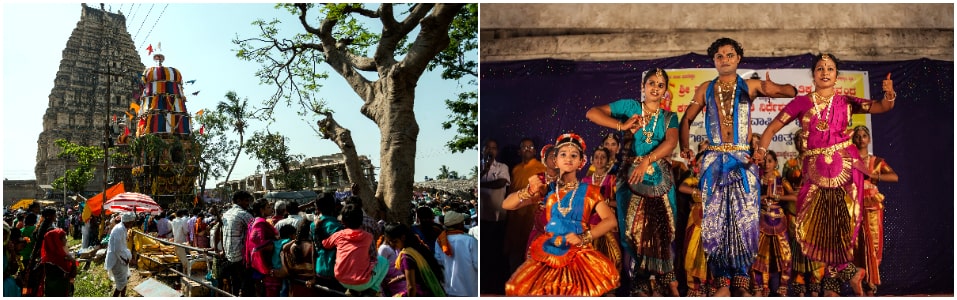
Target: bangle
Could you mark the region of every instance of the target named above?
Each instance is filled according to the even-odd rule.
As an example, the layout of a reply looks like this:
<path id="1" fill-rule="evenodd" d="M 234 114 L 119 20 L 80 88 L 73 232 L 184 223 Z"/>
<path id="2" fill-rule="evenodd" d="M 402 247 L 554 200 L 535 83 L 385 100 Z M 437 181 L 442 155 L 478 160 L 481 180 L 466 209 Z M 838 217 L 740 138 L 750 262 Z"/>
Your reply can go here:
<path id="1" fill-rule="evenodd" d="M 621 131 L 621 122 L 619 121 L 617 121 L 617 131 Z"/>
<path id="2" fill-rule="evenodd" d="M 582 236 L 582 246 L 589 244 L 592 242 L 592 235 L 590 229 L 584 232 Z"/>
<path id="3" fill-rule="evenodd" d="M 758 147 L 756 151 L 764 151 L 762 152 L 767 153 L 767 149 L 764 147 Z"/>
<path id="4" fill-rule="evenodd" d="M 521 204 L 526 200 L 527 200 L 531 198 L 531 196 L 528 192 L 527 189 L 523 189 L 518 192 L 519 203 Z"/>

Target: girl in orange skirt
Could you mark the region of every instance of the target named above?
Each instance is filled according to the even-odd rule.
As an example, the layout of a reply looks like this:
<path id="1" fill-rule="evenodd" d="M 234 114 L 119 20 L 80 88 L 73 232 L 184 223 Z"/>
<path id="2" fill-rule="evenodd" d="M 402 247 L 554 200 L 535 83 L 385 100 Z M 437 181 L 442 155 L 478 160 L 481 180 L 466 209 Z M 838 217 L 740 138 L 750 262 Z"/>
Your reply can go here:
<path id="1" fill-rule="evenodd" d="M 544 201 L 547 223 L 546 232 L 538 236 L 529 247 L 529 257 L 512 275 L 506 284 L 506 296 L 542 296 L 549 295 L 572 296 L 601 296 L 619 285 L 619 275 L 612 261 L 592 247 L 593 237 L 602 236 L 617 226 L 616 220 L 597 187 L 579 183 L 575 173 L 585 165 L 585 142 L 578 134 L 568 133 L 560 136 L 555 143 L 560 174 L 554 188 L 546 189 L 543 178 L 536 175 L 529 178 L 528 188 L 512 193 L 503 201 L 503 209 L 514 210 L 531 205 L 538 205 Z M 598 214 L 601 220 L 597 225 L 589 225 L 588 221 L 593 214 Z"/>

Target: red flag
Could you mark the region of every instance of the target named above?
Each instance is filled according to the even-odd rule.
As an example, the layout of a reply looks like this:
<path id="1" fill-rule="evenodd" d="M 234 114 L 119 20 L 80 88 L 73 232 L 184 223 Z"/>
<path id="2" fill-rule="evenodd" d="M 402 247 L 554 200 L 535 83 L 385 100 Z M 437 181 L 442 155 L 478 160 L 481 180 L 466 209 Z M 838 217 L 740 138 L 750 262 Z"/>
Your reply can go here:
<path id="1" fill-rule="evenodd" d="M 204 134 L 204 126 L 201 126 L 200 130 L 199 128 L 199 134 L 202 135 Z"/>
<path id="2" fill-rule="evenodd" d="M 145 49 L 148 51 L 148 55 L 151 55 L 152 54 L 154 50 L 152 45 L 150 43 L 149 46 Z"/>
<path id="3" fill-rule="evenodd" d="M 129 127 L 126 127 L 124 131 L 124 135 L 128 136 L 130 133 Z"/>

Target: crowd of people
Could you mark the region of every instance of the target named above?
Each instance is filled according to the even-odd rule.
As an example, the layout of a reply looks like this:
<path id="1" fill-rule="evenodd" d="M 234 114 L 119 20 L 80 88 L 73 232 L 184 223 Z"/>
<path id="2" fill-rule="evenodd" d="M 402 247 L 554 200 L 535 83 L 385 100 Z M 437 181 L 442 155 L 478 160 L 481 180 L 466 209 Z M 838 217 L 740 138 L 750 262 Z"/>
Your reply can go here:
<path id="1" fill-rule="evenodd" d="M 642 78 L 640 99 L 623 99 L 589 109 L 584 116 L 594 124 L 615 130 L 590 152 L 581 136 L 573 133 L 562 134 L 552 143 L 537 150 L 531 138 L 522 139 L 519 148 L 522 160 L 509 171 L 506 165 L 497 161 L 498 141 L 486 140 L 481 167 L 482 222 L 504 236 L 503 242 L 485 240 L 482 256 L 501 252 L 507 259 L 501 262 L 512 276 L 503 284 L 505 295 L 533 296 L 554 295 L 595 296 L 614 294 L 621 296 L 837 296 L 844 286 L 856 295 L 874 295 L 880 282 L 879 269 L 882 245 L 883 197 L 877 189 L 876 182 L 896 182 L 899 178 L 885 161 L 867 152 L 871 132 L 864 125 L 850 129 L 851 114 L 882 113 L 892 109 L 896 96 L 889 76 L 883 83 L 884 99 L 872 100 L 835 93 L 840 61 L 826 52 L 815 57 L 811 69 L 814 91 L 798 96 L 796 87 L 767 80 L 741 78 L 736 71 L 745 51 L 734 39 L 719 38 L 707 49 L 719 76 L 698 86 L 682 118 L 660 106 L 670 84 L 666 70 L 652 67 Z M 762 133 L 752 133 L 750 114 L 754 99 L 758 97 L 793 98 Z M 767 148 L 776 132 L 795 119 L 801 129 L 793 135 L 799 155 L 779 168 L 777 155 Z M 689 128 L 703 110 L 705 137 L 695 151 L 690 148 Z"/>
<path id="2" fill-rule="evenodd" d="M 478 296 L 478 250 L 475 202 L 433 193 L 418 193 L 411 199 L 415 204 L 415 220 L 408 225 L 377 220 L 363 211 L 360 197 L 327 193 L 304 205 L 293 201 L 257 199 L 249 192 L 240 191 L 232 195 L 232 203 L 150 214 L 115 213 L 107 219 L 106 238 L 97 241 L 98 234 L 90 230 L 89 246 L 107 249 L 103 265 L 113 284 L 113 296 L 125 296 L 134 257 L 127 241 L 132 239 L 132 230 L 174 243 L 175 254 L 181 263 L 176 268 L 188 274 L 192 267 L 190 249 L 178 245 L 207 249 L 212 261 L 206 278 L 212 285 L 237 296 L 293 296 L 350 295 L 373 296 Z M 97 226 L 72 221 L 72 210 L 58 218 L 56 209 L 33 206 L 32 210 L 4 217 L 4 296 L 72 296 L 77 270 L 77 253 L 66 248 L 67 232 L 77 228 L 77 240 L 83 229 Z"/>

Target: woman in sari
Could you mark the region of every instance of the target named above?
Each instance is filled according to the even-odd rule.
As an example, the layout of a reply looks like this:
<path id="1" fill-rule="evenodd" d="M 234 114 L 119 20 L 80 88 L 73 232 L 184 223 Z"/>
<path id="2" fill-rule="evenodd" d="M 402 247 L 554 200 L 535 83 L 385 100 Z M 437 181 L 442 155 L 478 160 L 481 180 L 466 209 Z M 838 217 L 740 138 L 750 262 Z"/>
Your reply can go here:
<path id="1" fill-rule="evenodd" d="M 529 249 L 529 257 L 512 275 L 506 284 L 506 296 L 601 296 L 618 286 L 619 276 L 612 262 L 591 245 L 593 237 L 604 235 L 617 225 L 611 211 L 605 203 L 597 187 L 579 183 L 576 174 L 584 165 L 585 141 L 575 133 L 560 135 L 556 142 L 557 161 L 560 174 L 555 188 L 548 192 L 542 178 L 531 176 L 527 187 L 509 195 L 503 203 L 503 209 L 514 210 L 531 205 L 538 205 L 544 201 L 547 223 L 546 232 L 535 239 Z M 602 218 L 599 224 L 590 227 L 589 218 L 596 213 Z"/>
<path id="2" fill-rule="evenodd" d="M 695 163 L 704 155 L 701 151 L 704 147 L 699 146 L 699 151 L 695 158 L 691 161 L 692 171 L 691 175 L 683 181 L 678 188 L 678 192 L 691 195 L 692 202 L 690 208 L 688 220 L 685 231 L 685 254 L 684 265 L 686 276 L 686 282 L 688 286 L 687 297 L 697 297 L 712 296 L 714 293 L 714 289 L 711 283 L 712 279 L 708 272 L 705 253 L 701 238 L 702 210 L 702 205 L 701 190 L 698 188 L 700 180 L 699 175 L 699 164 Z"/>
<path id="3" fill-rule="evenodd" d="M 72 297 L 74 290 L 74 280 L 77 275 L 77 262 L 75 258 L 68 253 L 66 246 L 66 232 L 62 229 L 56 228 L 47 232 L 44 236 L 43 247 L 41 251 L 40 261 L 36 268 L 42 270 L 43 277 L 39 291 L 42 293 L 37 296 L 50 297 Z"/>
<path id="4" fill-rule="evenodd" d="M 773 136 L 785 125 L 797 119 L 804 132 L 802 140 L 805 153 L 801 156 L 805 177 L 797 198 L 798 215 L 796 233 L 805 255 L 810 259 L 827 265 L 827 272 L 821 283 L 827 295 L 837 295 L 842 283 L 849 281 L 855 294 L 863 295 L 860 280 L 864 273 L 853 264 L 854 252 L 861 224 L 865 177 L 869 176 L 868 169 L 857 150 L 851 142 L 850 131 L 846 130 L 850 123 L 852 113 L 883 113 L 893 108 L 896 97 L 890 75 L 883 83 L 884 97 L 882 101 L 863 99 L 848 95 L 838 95 L 834 88 L 838 76 L 839 60 L 828 54 L 820 54 L 814 58 L 812 70 L 815 91 L 808 95 L 796 97 L 788 103 L 763 133 L 760 143 L 754 154 L 755 161 L 763 160 Z"/>
<path id="5" fill-rule="evenodd" d="M 615 173 L 611 172 L 612 165 L 611 156 L 611 151 L 602 147 L 598 147 L 595 151 L 592 157 L 592 168 L 594 172 L 582 180 L 583 183 L 598 187 L 606 203 L 612 211 L 613 215 L 615 212 L 615 194 L 614 190 L 616 179 Z M 620 272 L 621 268 L 622 256 L 616 235 L 619 233 L 613 228 L 610 232 L 595 238 L 595 248 L 611 260 Z M 590 222 L 592 226 L 599 224 L 601 220 L 598 215 L 592 215 Z"/>
<path id="6" fill-rule="evenodd" d="M 863 221 L 859 235 L 863 238 L 856 249 L 856 263 L 865 269 L 864 285 L 867 296 L 874 296 L 880 282 L 879 266 L 882 259 L 883 245 L 883 237 L 884 195 L 880 193 L 876 184 L 880 182 L 898 182 L 899 178 L 895 171 L 881 158 L 869 153 L 867 149 L 871 139 L 870 130 L 865 126 L 858 126 L 854 128 L 853 141 L 863 162 L 867 166 L 870 179 L 864 182 L 864 198 Z"/>
<path id="7" fill-rule="evenodd" d="M 760 178 L 760 184 L 762 192 L 762 198 L 759 223 L 759 237 L 757 257 L 752 266 L 753 296 L 770 296 L 769 282 L 775 273 L 781 277 L 776 292 L 778 296 L 787 296 L 787 291 L 790 274 L 791 253 L 787 235 L 787 220 L 782 206 L 779 202 L 784 190 L 781 175 L 777 168 L 777 156 L 775 152 L 768 151 L 764 161 Z"/>
<path id="8" fill-rule="evenodd" d="M 553 189 L 554 187 L 553 183 L 557 180 L 559 173 L 557 166 L 556 150 L 552 144 L 543 145 L 540 155 L 542 162 L 546 167 L 545 171 L 541 174 L 544 179 L 544 183 L 549 189 Z M 547 222 L 545 208 L 541 204 L 535 213 L 533 226 L 530 233 L 526 248 L 527 249 L 538 236 L 546 232 Z"/>
<path id="9" fill-rule="evenodd" d="M 260 198 L 251 204 L 251 211 L 255 217 L 249 226 L 245 243 L 246 262 L 247 266 L 253 269 L 252 280 L 257 284 L 257 294 L 268 297 L 278 297 L 281 286 L 281 280 L 275 276 L 275 272 L 279 270 L 274 267 L 272 258 L 275 248 L 274 242 L 278 239 L 278 231 L 265 219 L 273 214 L 274 209 L 265 198 Z"/>
<path id="10" fill-rule="evenodd" d="M 302 297 L 317 296 L 313 288 L 316 283 L 315 262 L 315 253 L 314 244 L 311 238 L 310 230 L 312 222 L 308 220 L 303 220 L 299 222 L 294 241 L 283 245 L 281 252 L 281 259 L 284 270 L 279 273 L 285 273 L 288 277 L 288 286 L 289 296 L 294 297 Z"/>
<path id="11" fill-rule="evenodd" d="M 820 282 L 823 276 L 824 267 L 821 263 L 811 261 L 804 255 L 796 236 L 796 226 L 797 212 L 796 203 L 803 176 L 802 167 L 800 158 L 805 151 L 802 145 L 803 129 L 799 129 L 792 134 L 797 156 L 786 161 L 783 168 L 782 183 L 784 190 L 779 203 L 784 210 L 788 227 L 787 235 L 791 254 L 791 266 L 792 272 L 789 289 L 791 295 L 802 297 L 806 295 L 812 297 L 817 297 L 820 291 Z"/>
<path id="12" fill-rule="evenodd" d="M 442 268 L 434 256 L 428 254 L 430 250 L 406 225 L 399 223 L 386 225 L 384 236 L 387 244 L 398 253 L 394 265 L 403 275 L 391 279 L 385 284 L 391 284 L 395 281 L 404 280 L 406 289 L 393 296 L 401 296 L 446 297 L 442 284 L 444 279 Z"/>
<path id="13" fill-rule="evenodd" d="M 616 194 L 618 223 L 621 224 L 620 242 L 637 264 L 631 277 L 633 281 L 632 293 L 639 296 L 652 295 L 650 277 L 654 275 L 659 287 L 667 294 L 678 297 L 677 282 L 674 275 L 674 249 L 676 209 L 674 185 L 671 164 L 664 158 L 669 157 L 677 144 L 678 134 L 678 123 L 677 114 L 661 109 L 660 104 L 668 88 L 668 75 L 663 69 L 657 68 L 647 71 L 642 82 L 643 102 L 632 99 L 622 99 L 607 105 L 591 108 L 586 115 L 588 119 L 599 125 L 611 128 L 630 130 L 634 136 L 633 153 L 637 158 L 632 161 L 623 160 L 622 168 L 628 169 L 629 177 L 619 178 Z"/>

